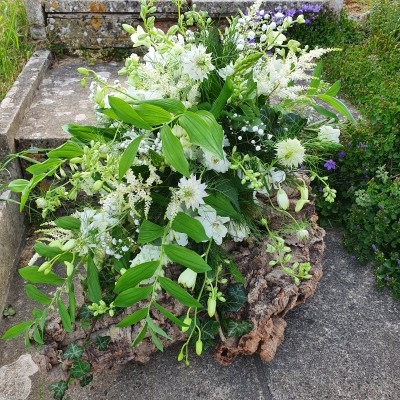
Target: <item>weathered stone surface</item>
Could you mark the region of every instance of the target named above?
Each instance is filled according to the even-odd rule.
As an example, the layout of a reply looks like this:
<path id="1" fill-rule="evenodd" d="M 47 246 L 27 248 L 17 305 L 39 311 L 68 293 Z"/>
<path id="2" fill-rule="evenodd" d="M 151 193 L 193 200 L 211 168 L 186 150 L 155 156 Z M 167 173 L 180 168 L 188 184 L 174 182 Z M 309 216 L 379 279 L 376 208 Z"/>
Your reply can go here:
<path id="1" fill-rule="evenodd" d="M 42 40 L 46 39 L 45 20 L 44 12 L 44 8 L 41 0 L 24 0 L 25 6 L 30 27 L 30 34 L 33 39 Z"/>

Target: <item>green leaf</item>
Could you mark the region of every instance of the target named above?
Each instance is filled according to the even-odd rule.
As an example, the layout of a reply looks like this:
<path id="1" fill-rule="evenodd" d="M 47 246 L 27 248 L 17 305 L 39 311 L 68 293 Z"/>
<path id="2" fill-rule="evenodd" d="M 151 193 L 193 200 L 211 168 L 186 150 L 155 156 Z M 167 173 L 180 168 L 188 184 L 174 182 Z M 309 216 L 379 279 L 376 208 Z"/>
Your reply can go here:
<path id="1" fill-rule="evenodd" d="M 70 372 L 71 377 L 79 379 L 89 372 L 91 368 L 90 364 L 86 362 L 81 359 L 76 359 L 73 363 L 73 364 L 69 372 Z"/>
<path id="2" fill-rule="evenodd" d="M 93 375 L 91 374 L 87 374 L 89 375 L 84 375 L 80 380 L 79 382 L 81 387 L 84 387 L 91 383 L 93 380 Z"/>
<path id="3" fill-rule="evenodd" d="M 150 331 L 150 332 L 153 342 L 159 351 L 163 352 L 164 348 L 161 342 L 155 333 L 151 328 Z"/>
<path id="4" fill-rule="evenodd" d="M 341 84 L 340 80 L 338 80 L 324 93 L 327 95 L 332 96 L 336 96 L 340 90 L 341 86 Z"/>
<path id="5" fill-rule="evenodd" d="M 234 218 L 235 219 L 240 219 L 241 215 L 234 207 L 229 199 L 225 195 L 220 192 L 216 191 L 209 191 L 208 196 L 204 198 L 205 203 L 209 205 L 215 209 L 217 214 L 221 216 Z"/>
<path id="6" fill-rule="evenodd" d="M 119 169 L 119 179 L 121 180 L 124 176 L 125 174 L 132 165 L 135 159 L 140 143 L 144 137 L 144 135 L 143 135 L 136 137 L 128 146 L 125 150 L 120 160 Z"/>
<path id="7" fill-rule="evenodd" d="M 28 187 L 29 183 L 29 181 L 25 179 L 17 179 L 10 182 L 7 187 L 11 192 L 18 193 L 22 192 Z"/>
<path id="8" fill-rule="evenodd" d="M 182 212 L 178 212 L 178 213 L 173 221 L 172 228 L 173 230 L 181 233 L 185 233 L 192 239 L 197 243 L 203 242 L 209 239 L 205 232 L 204 228 L 200 221 Z"/>
<path id="9" fill-rule="evenodd" d="M 354 124 L 355 120 L 353 116 L 344 103 L 343 103 L 339 100 L 331 96 L 324 94 L 320 94 L 315 96 L 317 97 L 325 102 L 333 108 L 338 112 L 347 118 L 352 122 L 353 122 Z"/>
<path id="10" fill-rule="evenodd" d="M 43 271 L 41 272 L 38 271 L 38 267 L 34 266 L 28 266 L 18 270 L 18 272 L 22 278 L 32 283 L 40 283 L 60 286 L 64 283 L 65 279 L 60 277 L 52 272 L 45 275 Z"/>
<path id="11" fill-rule="evenodd" d="M 62 250 L 58 247 L 52 247 L 43 243 L 39 242 L 35 242 L 34 248 L 35 252 L 39 254 L 40 256 L 51 259 L 58 255 L 62 253 Z"/>
<path id="12" fill-rule="evenodd" d="M 168 293 L 182 304 L 188 307 L 202 308 L 201 304 L 175 282 L 167 278 L 163 277 L 159 277 L 158 280 L 162 288 Z"/>
<path id="13" fill-rule="evenodd" d="M 111 108 L 118 118 L 127 124 L 132 125 L 138 128 L 146 129 L 147 130 L 151 130 L 151 126 L 143 119 L 140 116 L 132 107 L 132 106 L 123 100 L 117 97 L 109 96 L 108 100 Z"/>
<path id="14" fill-rule="evenodd" d="M 96 347 L 97 347 L 99 351 L 103 351 L 107 350 L 108 347 L 111 340 L 111 337 L 109 336 L 97 336 L 95 339 L 94 343 Z"/>
<path id="15" fill-rule="evenodd" d="M 147 323 L 145 323 L 134 340 L 133 341 L 131 345 L 131 347 L 133 347 L 139 344 L 144 338 L 147 332 L 147 327 L 148 327 Z"/>
<path id="16" fill-rule="evenodd" d="M 59 299 L 57 299 L 57 305 L 61 319 L 64 329 L 67 333 L 71 333 L 72 332 L 72 328 L 70 316 L 65 306 L 61 300 Z"/>
<path id="17" fill-rule="evenodd" d="M 115 325 L 118 327 L 125 327 L 133 325 L 142 320 L 148 315 L 148 308 L 144 308 L 138 310 L 131 314 L 126 317 L 118 323 Z"/>
<path id="18" fill-rule="evenodd" d="M 182 246 L 176 245 L 164 245 L 163 248 L 165 253 L 170 260 L 181 265 L 191 269 L 195 272 L 200 273 L 205 272 L 211 270 L 211 268 L 203 258 L 195 252 L 186 248 Z"/>
<path id="19" fill-rule="evenodd" d="M 12 339 L 24 333 L 29 330 L 33 323 L 33 321 L 29 321 L 25 322 L 22 322 L 10 328 L 5 332 L 1 338 L 1 339 L 6 340 Z"/>
<path id="20" fill-rule="evenodd" d="M 160 225 L 155 224 L 148 220 L 144 220 L 140 226 L 139 231 L 139 233 L 137 241 L 138 244 L 144 244 L 149 243 L 159 238 L 163 235 L 164 231 L 164 227 L 158 226 Z"/>
<path id="21" fill-rule="evenodd" d="M 44 294 L 38 289 L 37 290 L 36 286 L 29 284 L 24 285 L 24 289 L 28 297 L 29 298 L 33 300 L 38 302 L 43 305 L 50 304 L 52 300 L 53 299 Z"/>
<path id="22" fill-rule="evenodd" d="M 78 157 L 83 155 L 83 150 L 81 146 L 77 143 L 73 141 L 70 140 L 65 143 L 57 148 L 47 153 L 48 158 L 52 158 L 71 159 L 75 157 Z"/>
<path id="23" fill-rule="evenodd" d="M 146 321 L 150 330 L 154 331 L 157 334 L 169 340 L 171 340 L 171 337 L 161 328 L 154 323 L 149 315 L 146 317 Z"/>
<path id="24" fill-rule="evenodd" d="M 154 274 L 159 265 L 159 261 L 150 261 L 138 265 L 131 268 L 126 271 L 118 280 L 115 286 L 114 291 L 118 293 L 122 292 L 130 288 L 134 288 L 143 280 L 151 278 Z"/>
<path id="25" fill-rule="evenodd" d="M 26 169 L 30 174 L 35 175 L 39 175 L 44 173 L 48 174 L 52 171 L 55 172 L 58 168 L 63 162 L 64 161 L 56 158 L 51 158 L 43 162 L 32 165 Z"/>
<path id="26" fill-rule="evenodd" d="M 145 287 L 141 287 L 128 289 L 119 294 L 113 302 L 114 305 L 118 307 L 128 307 L 140 301 L 145 299 L 152 293 L 153 287 L 151 286 L 147 286 Z"/>
<path id="27" fill-rule="evenodd" d="M 39 330 L 38 327 L 39 326 L 35 326 L 33 330 L 33 338 L 37 344 L 42 345 L 44 344 L 42 335 Z"/>
<path id="28" fill-rule="evenodd" d="M 142 103 L 137 105 L 133 105 L 133 108 L 145 122 L 152 126 L 157 126 L 171 121 L 172 117 L 170 113 L 162 108 L 153 104 L 147 103 Z"/>
<path id="29" fill-rule="evenodd" d="M 64 131 L 70 134 L 74 137 L 85 143 L 87 143 L 93 140 L 95 141 L 99 141 L 99 138 L 103 137 L 107 139 L 113 139 L 118 131 L 114 128 L 101 128 L 93 126 L 84 126 L 70 123 L 72 124 L 67 124 L 62 127 Z"/>
<path id="30" fill-rule="evenodd" d="M 181 101 L 174 99 L 156 99 L 154 100 L 146 100 L 138 102 L 138 104 L 149 104 L 157 106 L 173 114 L 181 114 L 183 113 L 187 110 Z"/>
<path id="31" fill-rule="evenodd" d="M 203 344 L 203 350 L 214 347 L 215 345 L 215 336 L 218 334 L 219 324 L 215 319 L 211 319 L 207 318 L 207 319 L 200 321 L 201 337 Z"/>
<path id="32" fill-rule="evenodd" d="M 254 325 L 250 322 L 246 321 L 241 321 L 233 319 L 229 319 L 225 321 L 224 322 L 224 328 L 227 334 L 227 336 L 232 337 L 240 337 L 250 332 L 253 326 Z"/>
<path id="33" fill-rule="evenodd" d="M 337 115 L 333 113 L 325 108 L 319 105 L 315 104 L 311 105 L 318 113 L 326 117 L 331 118 L 336 120 L 338 119 Z"/>
<path id="34" fill-rule="evenodd" d="M 229 260 L 228 261 L 225 265 L 227 265 L 228 268 L 235 281 L 242 284 L 245 284 L 245 279 L 241 272 L 240 271 L 237 266 L 233 261 Z"/>
<path id="35" fill-rule="evenodd" d="M 320 85 L 320 78 L 322 73 L 323 65 L 322 61 L 320 61 L 316 66 L 313 72 L 313 74 L 312 78 L 310 82 L 309 89 L 308 89 L 306 94 L 309 95 L 314 95 L 317 91 Z"/>
<path id="36" fill-rule="evenodd" d="M 239 283 L 229 286 L 224 296 L 226 300 L 224 303 L 219 303 L 219 308 L 224 312 L 236 312 L 243 308 L 247 302 L 247 295 L 245 289 L 243 285 Z"/>
<path id="37" fill-rule="evenodd" d="M 163 152 L 165 159 L 166 163 L 173 167 L 177 171 L 186 177 L 190 176 L 189 175 L 189 164 L 184 154 L 184 150 L 180 141 L 172 132 L 168 125 L 164 125 L 160 132 L 161 136 Z"/>
<path id="38" fill-rule="evenodd" d="M 55 225 L 63 229 L 70 230 L 79 230 L 81 225 L 81 221 L 79 219 L 69 216 L 63 216 L 65 217 L 61 217 L 54 220 Z"/>
<path id="39" fill-rule="evenodd" d="M 223 151 L 222 147 L 223 139 L 223 133 L 222 129 L 215 120 L 212 114 L 206 111 L 198 111 L 197 113 L 186 111 L 179 119 L 179 125 L 185 129 L 190 139 L 191 143 L 195 144 L 203 148 L 214 154 L 221 159 L 223 158 Z M 215 122 L 213 124 L 209 121 Z M 201 112 L 201 116 L 198 114 Z"/>
<path id="40" fill-rule="evenodd" d="M 228 76 L 227 78 L 222 89 L 222 90 L 217 98 L 214 102 L 210 111 L 214 116 L 216 120 L 217 119 L 218 119 L 225 105 L 229 99 L 232 95 L 234 88 L 231 80 Z"/>
<path id="41" fill-rule="evenodd" d="M 68 383 L 65 381 L 63 380 L 52 383 L 53 384 L 49 385 L 49 389 L 53 394 L 53 399 L 56 400 L 62 400 L 68 388 Z"/>
<path id="42" fill-rule="evenodd" d="M 187 327 L 187 325 L 181 320 L 175 316 L 170 312 L 159 304 L 155 302 L 153 302 L 154 307 L 162 314 L 167 318 L 178 326 L 181 327 Z"/>
<path id="43" fill-rule="evenodd" d="M 47 175 L 44 173 L 42 174 L 33 176 L 30 181 L 28 186 L 21 192 L 20 206 L 21 213 L 29 197 L 30 193 L 37 184 L 41 182 Z"/>
<path id="44" fill-rule="evenodd" d="M 63 358 L 67 360 L 74 360 L 79 359 L 82 355 L 84 351 L 84 349 L 83 347 L 76 344 L 76 343 L 73 342 L 69 344 L 63 353 Z"/>
<path id="45" fill-rule="evenodd" d="M 101 299 L 101 290 L 99 278 L 99 272 L 95 264 L 91 255 L 89 255 L 87 265 L 87 278 L 86 278 L 88 289 L 88 296 L 90 301 L 94 303 L 98 303 Z"/>

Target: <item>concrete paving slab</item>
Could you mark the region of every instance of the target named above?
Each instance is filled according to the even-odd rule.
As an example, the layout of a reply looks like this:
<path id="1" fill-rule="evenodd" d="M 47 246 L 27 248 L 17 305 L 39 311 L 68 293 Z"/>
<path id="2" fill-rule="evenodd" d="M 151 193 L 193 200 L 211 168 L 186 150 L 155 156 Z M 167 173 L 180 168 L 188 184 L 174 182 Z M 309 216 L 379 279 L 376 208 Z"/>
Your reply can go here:
<path id="1" fill-rule="evenodd" d="M 179 346 L 167 349 L 164 354 L 158 353 L 145 365 L 128 364 L 111 371 L 103 371 L 95 376 L 94 381 L 87 387 L 82 389 L 78 385 L 71 387 L 70 394 L 72 399 L 114 400 L 118 399 L 153 400 L 213 399 L 230 400 L 321 400 L 396 400 L 400 398 L 400 303 L 393 301 L 388 292 L 378 293 L 375 288 L 372 274 L 369 268 L 352 261 L 351 256 L 343 250 L 340 231 L 329 230 L 326 237 L 327 247 L 324 263 L 324 276 L 314 297 L 287 316 L 288 325 L 285 340 L 278 350 L 275 360 L 270 363 L 263 363 L 257 357 L 239 358 L 231 367 L 223 367 L 216 363 L 210 351 L 201 357 L 192 356 L 190 367 L 176 361 Z M 15 275 L 8 301 L 17 310 L 17 320 L 27 320 L 32 306 L 24 297 L 21 279 Z M 26 353 L 21 340 L 0 343 L 0 367 L 18 359 L 21 354 Z M 31 377 L 33 388 L 28 400 L 52 399 L 47 390 L 47 378 L 38 374 Z M 0 334 L 17 321 L 9 318 L 0 324 Z"/>

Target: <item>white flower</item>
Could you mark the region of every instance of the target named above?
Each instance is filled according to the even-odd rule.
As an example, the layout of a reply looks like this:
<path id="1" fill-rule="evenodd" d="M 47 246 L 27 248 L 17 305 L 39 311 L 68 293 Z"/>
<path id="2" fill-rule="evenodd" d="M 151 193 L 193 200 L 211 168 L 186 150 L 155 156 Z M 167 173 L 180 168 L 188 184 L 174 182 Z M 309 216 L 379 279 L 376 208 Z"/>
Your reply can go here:
<path id="1" fill-rule="evenodd" d="M 168 234 L 165 239 L 166 239 L 165 242 L 167 243 L 171 243 L 175 242 L 179 245 L 182 246 L 186 246 L 188 243 L 188 235 L 184 233 L 182 233 L 172 230 L 170 230 Z"/>
<path id="2" fill-rule="evenodd" d="M 224 224 L 230 221 L 230 217 L 223 217 L 217 216 L 216 212 L 211 206 L 206 205 L 199 207 L 199 212 L 200 216 L 196 217 L 202 224 L 205 230 L 206 234 L 209 238 L 213 238 L 216 244 L 221 245 L 222 243 L 222 239 L 227 235 L 228 231 Z"/>
<path id="3" fill-rule="evenodd" d="M 309 233 L 307 229 L 301 229 L 296 232 L 296 237 L 297 235 L 298 240 L 303 241 L 307 241 L 309 237 Z"/>
<path id="4" fill-rule="evenodd" d="M 184 202 L 186 207 L 194 210 L 198 208 L 201 204 L 205 204 L 203 198 L 207 196 L 206 190 L 206 185 L 204 184 L 193 175 L 188 179 L 186 177 L 182 177 L 178 183 L 179 189 L 178 195 L 180 200 Z"/>
<path id="5" fill-rule="evenodd" d="M 289 204 L 289 199 L 287 193 L 281 188 L 279 188 L 276 195 L 277 201 L 278 204 L 281 209 L 286 210 L 289 208 L 290 202 Z"/>
<path id="6" fill-rule="evenodd" d="M 273 167 L 269 172 L 269 173 L 271 177 L 273 186 L 276 188 L 277 188 L 279 184 L 284 182 L 286 178 L 286 176 L 285 172 L 281 170 L 277 170 L 277 169 Z"/>
<path id="7" fill-rule="evenodd" d="M 148 244 L 142 247 L 140 251 L 133 260 L 131 260 L 130 268 L 134 267 L 137 265 L 150 261 L 155 261 L 160 259 L 160 255 L 161 253 L 160 248 L 161 247 Z M 167 261 L 166 257 L 164 261 Z"/>
<path id="8" fill-rule="evenodd" d="M 325 125 L 320 127 L 318 134 L 318 138 L 322 141 L 328 141 L 332 142 L 339 143 L 340 130 L 328 125 Z"/>
<path id="9" fill-rule="evenodd" d="M 213 171 L 224 173 L 228 171 L 230 166 L 230 163 L 226 157 L 226 153 L 224 151 L 224 155 L 223 159 L 220 159 L 219 157 L 212 153 L 206 150 L 204 150 L 203 156 L 202 163 L 207 169 L 208 170 L 215 170 Z"/>
<path id="10" fill-rule="evenodd" d="M 249 235 L 249 230 L 247 226 L 240 224 L 237 223 L 231 220 L 228 226 L 228 232 L 231 236 L 235 242 L 240 242 L 247 238 Z"/>
<path id="11" fill-rule="evenodd" d="M 217 71 L 219 76 L 225 80 L 226 80 L 227 77 L 231 76 L 234 72 L 234 67 L 232 62 L 231 61 L 228 65 L 223 68 L 222 68 Z"/>
<path id="12" fill-rule="evenodd" d="M 133 43 L 133 47 L 143 46 L 150 47 L 151 43 L 150 37 L 149 36 L 143 29 L 140 25 L 138 25 L 136 33 L 135 33 L 131 35 L 131 39 Z"/>
<path id="13" fill-rule="evenodd" d="M 197 273 L 188 268 L 182 272 L 178 278 L 178 283 L 180 284 L 184 287 L 189 288 L 193 290 L 195 286 L 197 277 Z"/>
<path id="14" fill-rule="evenodd" d="M 276 148 L 277 156 L 281 164 L 288 167 L 297 167 L 304 162 L 305 150 L 301 143 L 298 139 L 288 139 L 281 141 L 276 144 Z"/>
<path id="15" fill-rule="evenodd" d="M 190 50 L 186 51 L 182 56 L 183 68 L 183 72 L 189 75 L 189 77 L 197 81 L 203 81 L 207 76 L 210 71 L 214 70 L 215 67 L 212 65 L 211 58 L 211 54 L 207 54 L 204 45 L 200 44 L 197 46 L 195 45 L 191 45 Z"/>

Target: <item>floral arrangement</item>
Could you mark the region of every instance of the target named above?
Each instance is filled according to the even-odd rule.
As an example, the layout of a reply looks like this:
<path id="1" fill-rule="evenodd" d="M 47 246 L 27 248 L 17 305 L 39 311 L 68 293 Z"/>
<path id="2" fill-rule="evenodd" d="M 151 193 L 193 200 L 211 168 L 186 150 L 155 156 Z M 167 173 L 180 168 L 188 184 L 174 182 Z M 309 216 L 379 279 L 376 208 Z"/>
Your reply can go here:
<path id="1" fill-rule="evenodd" d="M 205 12 L 195 10 L 181 14 L 182 1 L 176 0 L 179 21 L 166 32 L 156 28 L 153 2 L 143 0 L 141 7 L 142 26 L 123 26 L 131 35 L 133 46 L 145 48 L 143 57 L 131 54 L 120 74 L 126 76 L 126 83 L 109 83 L 93 71 L 80 67 L 83 87 L 90 80 L 91 97 L 99 123 L 97 127 L 71 124 L 63 128 L 72 136 L 64 145 L 46 152 L 44 161 L 23 157 L 32 163 L 27 169 L 32 179 L 17 179 L 7 185 L 10 190 L 21 193 L 21 211 L 29 199 L 33 199 L 45 220 L 34 248 L 36 253 L 27 266 L 18 271 L 27 282 L 26 294 L 45 307 L 33 311 L 33 319 L 15 326 L 4 334 L 5 340 L 25 333 L 27 343 L 31 339 L 43 345 L 46 319 L 51 311 L 58 310 L 65 332 L 72 332 L 78 312 L 98 319 L 107 314 L 116 317 L 134 304 L 140 307 L 117 323 L 118 328 L 138 324 L 141 328 L 132 345 L 137 345 L 146 335 L 151 337 L 156 347 L 163 350 L 161 339 L 169 336 L 152 318 L 152 311 L 157 310 L 188 334 L 177 359 L 188 361 L 190 342 L 199 356 L 203 352 L 202 323 L 203 319 L 215 319 L 220 324 L 219 307 L 225 303 L 228 285 L 243 283 L 243 277 L 224 249 L 224 242 L 252 240 L 267 236 L 270 240 L 266 251 L 275 256 L 270 265 L 280 268 L 297 284 L 310 277 L 310 264 L 293 262 L 290 249 L 281 233 L 270 227 L 266 211 L 271 208 L 287 221 L 287 229 L 304 241 L 308 240 L 310 221 L 293 218 L 309 201 L 308 180 L 318 179 L 323 187 L 322 196 L 328 202 L 334 202 L 335 193 L 315 166 L 340 149 L 337 112 L 351 119 L 351 114 L 336 97 L 340 84 L 328 85 L 320 80 L 321 66 L 314 61 L 332 49 L 310 50 L 294 40 L 287 40 L 284 32 L 295 24 L 305 23 L 304 15 L 278 17 L 261 10 L 259 0 L 248 11 L 230 19 L 225 31 L 219 31 Z M 157 301 L 160 291 L 166 292 L 187 308 L 183 315 L 174 315 Z M 84 286 L 85 306 L 78 310 L 74 292 L 77 278 Z M 52 297 L 38 289 L 37 284 L 55 285 Z M 292 187 L 298 195 L 294 208 L 289 201 L 287 189 Z M 34 190 L 44 179 L 49 183 L 46 192 Z M 172 263 L 182 269 L 176 277 L 169 272 Z M 250 327 L 242 326 L 241 335 Z"/>

